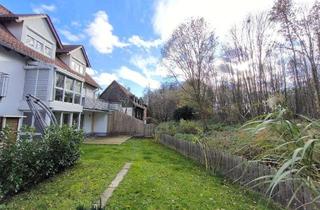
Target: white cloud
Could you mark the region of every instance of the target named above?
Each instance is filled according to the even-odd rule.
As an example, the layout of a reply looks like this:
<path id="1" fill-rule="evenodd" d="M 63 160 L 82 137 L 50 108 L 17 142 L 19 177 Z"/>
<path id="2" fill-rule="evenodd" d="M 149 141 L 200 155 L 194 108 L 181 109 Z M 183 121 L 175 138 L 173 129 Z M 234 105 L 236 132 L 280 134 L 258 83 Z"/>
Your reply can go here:
<path id="1" fill-rule="evenodd" d="M 152 56 L 134 55 L 136 56 L 131 57 L 130 62 L 132 64 L 138 68 L 141 69 L 144 74 L 149 77 L 156 76 L 164 77 L 168 76 L 168 72 L 165 69 L 161 64 L 159 58 Z"/>
<path id="2" fill-rule="evenodd" d="M 149 49 L 149 48 L 158 47 L 162 43 L 161 39 L 149 40 L 144 40 L 137 35 L 134 35 L 132 36 L 128 39 L 129 43 L 130 43 L 138 47 Z"/>
<path id="3" fill-rule="evenodd" d="M 71 24 L 73 27 L 81 27 L 82 25 L 80 22 L 76 21 L 72 21 Z"/>
<path id="4" fill-rule="evenodd" d="M 118 76 L 123 79 L 133 82 L 142 87 L 149 87 L 152 89 L 156 89 L 160 87 L 160 82 L 144 75 L 136 71 L 132 70 L 125 66 L 122 66 L 118 71 Z"/>
<path id="5" fill-rule="evenodd" d="M 38 14 L 41 13 L 52 12 L 56 10 L 56 6 L 53 4 L 42 4 L 38 6 L 34 6 L 32 9 L 33 12 Z"/>
<path id="6" fill-rule="evenodd" d="M 85 36 L 82 34 L 76 35 L 78 34 L 73 34 L 73 33 L 69 31 L 64 29 L 61 29 L 59 30 L 62 35 L 69 41 L 73 42 L 77 42 L 83 39 Z"/>
<path id="7" fill-rule="evenodd" d="M 102 87 L 106 87 L 111 84 L 111 82 L 118 79 L 118 76 L 116 74 L 112 73 L 111 74 L 106 72 L 101 72 L 103 73 L 98 74 L 95 76 L 93 76 L 93 79 Z"/>
<path id="8" fill-rule="evenodd" d="M 94 46 L 97 51 L 101 53 L 106 54 L 112 53 L 112 52 L 115 47 L 119 47 L 120 48 L 128 46 L 128 44 L 126 43 L 121 42 L 117 36 L 113 34 L 113 27 L 109 22 L 107 13 L 104 11 L 98 11 L 95 15 L 95 19 L 89 24 L 86 30 L 86 31 L 90 38 L 90 44 Z"/>
<path id="9" fill-rule="evenodd" d="M 87 73 L 103 88 L 104 88 L 111 84 L 112 81 L 117 80 L 120 78 L 114 73 L 102 72 L 98 72 L 98 71 L 91 68 L 87 68 L 86 70 L 86 74 Z"/>
<path id="10" fill-rule="evenodd" d="M 155 9 L 155 14 L 153 18 L 153 27 L 155 32 L 160 36 L 162 40 L 167 40 L 170 36 L 176 27 L 187 19 L 193 17 L 204 17 L 216 31 L 219 36 L 224 36 L 232 26 L 242 20 L 249 13 L 253 13 L 270 9 L 274 1 L 268 0 L 199 0 L 158 0 Z M 297 0 L 295 1 L 305 3 L 315 1 L 313 0 Z"/>

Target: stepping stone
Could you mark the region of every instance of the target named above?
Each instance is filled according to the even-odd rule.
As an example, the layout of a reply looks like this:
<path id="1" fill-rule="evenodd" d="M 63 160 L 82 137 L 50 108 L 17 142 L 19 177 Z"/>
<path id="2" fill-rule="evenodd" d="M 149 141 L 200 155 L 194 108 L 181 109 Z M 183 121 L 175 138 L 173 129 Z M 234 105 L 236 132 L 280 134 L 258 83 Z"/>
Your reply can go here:
<path id="1" fill-rule="evenodd" d="M 100 207 L 101 208 L 105 208 L 106 205 L 108 200 L 109 200 L 112 195 L 113 191 L 117 188 L 127 173 L 130 168 L 132 164 L 133 163 L 126 163 L 117 175 L 113 180 L 106 190 L 104 191 L 100 197 L 100 200 L 94 206 L 97 210 L 98 203 Z"/>

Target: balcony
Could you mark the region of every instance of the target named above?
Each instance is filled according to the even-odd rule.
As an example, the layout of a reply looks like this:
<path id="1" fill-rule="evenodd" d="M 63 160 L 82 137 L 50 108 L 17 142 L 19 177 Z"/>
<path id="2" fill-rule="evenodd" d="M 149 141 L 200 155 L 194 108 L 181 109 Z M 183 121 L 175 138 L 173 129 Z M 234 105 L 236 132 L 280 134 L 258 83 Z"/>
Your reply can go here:
<path id="1" fill-rule="evenodd" d="M 82 99 L 82 104 L 84 109 L 95 110 L 108 111 L 109 109 L 109 103 L 108 103 L 104 101 L 99 99 L 95 99 L 86 97 Z"/>

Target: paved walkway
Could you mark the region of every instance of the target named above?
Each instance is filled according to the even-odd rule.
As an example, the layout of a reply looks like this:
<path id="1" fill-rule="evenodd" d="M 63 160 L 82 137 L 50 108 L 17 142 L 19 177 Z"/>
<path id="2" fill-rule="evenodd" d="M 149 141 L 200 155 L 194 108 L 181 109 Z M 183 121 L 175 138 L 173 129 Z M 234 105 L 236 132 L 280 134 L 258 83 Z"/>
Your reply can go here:
<path id="1" fill-rule="evenodd" d="M 111 137 L 103 137 L 89 138 L 84 141 L 84 144 L 99 144 L 104 145 L 102 144 L 111 145 L 118 145 L 123 143 L 132 137 L 130 136 L 115 136 Z"/>
<path id="2" fill-rule="evenodd" d="M 114 190 L 118 187 L 120 183 L 123 179 L 127 173 L 130 168 L 132 164 L 133 163 L 126 163 L 114 179 L 108 187 L 103 193 L 100 197 L 100 199 L 98 202 L 98 204 L 94 205 L 96 207 L 105 208 L 107 202 L 112 195 Z"/>

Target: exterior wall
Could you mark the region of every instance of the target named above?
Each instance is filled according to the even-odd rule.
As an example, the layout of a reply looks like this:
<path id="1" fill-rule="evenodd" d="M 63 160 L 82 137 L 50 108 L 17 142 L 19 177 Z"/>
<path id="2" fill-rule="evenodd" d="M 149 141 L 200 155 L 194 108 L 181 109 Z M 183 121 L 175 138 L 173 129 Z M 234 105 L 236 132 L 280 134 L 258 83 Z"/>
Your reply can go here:
<path id="1" fill-rule="evenodd" d="M 57 111 L 74 112 L 82 112 L 83 109 L 82 105 L 78 104 L 66 103 L 67 102 L 57 101 L 53 101 L 49 103 L 49 106 L 54 110 L 52 111 Z"/>
<path id="2" fill-rule="evenodd" d="M 92 123 L 92 114 L 94 113 L 90 112 L 86 112 L 85 110 L 83 120 L 83 126 L 82 128 L 85 134 L 91 134 L 93 132 L 92 129 L 93 124 Z"/>
<path id="3" fill-rule="evenodd" d="M 6 26 L 9 31 L 18 39 L 21 40 L 23 27 L 23 23 L 19 22 L 20 23 L 12 22 L 10 24 Z"/>
<path id="4" fill-rule="evenodd" d="M 121 102 L 123 106 L 131 106 L 132 104 L 130 101 L 130 100 L 127 95 L 122 92 L 119 86 L 119 85 L 114 82 L 107 88 L 107 90 L 102 93 L 99 97 L 100 98 L 109 102 Z"/>
<path id="5" fill-rule="evenodd" d="M 84 86 L 83 93 L 83 97 L 89 98 L 96 99 L 96 97 L 95 90 L 97 89 L 85 84 Z"/>
<path id="6" fill-rule="evenodd" d="M 133 111 L 133 108 L 131 107 L 122 107 L 122 112 L 128 115 L 129 116 L 134 116 L 133 113 L 134 115 Z"/>
<path id="7" fill-rule="evenodd" d="M 25 43 L 28 35 L 34 36 L 32 35 L 37 35 L 41 42 L 47 45 L 51 45 L 52 46 L 52 50 L 53 52 L 51 58 L 55 58 L 56 46 L 56 41 L 54 36 L 45 18 L 31 18 L 33 19 L 28 19 L 24 20 L 23 25 L 21 40 L 24 44 Z"/>
<path id="8" fill-rule="evenodd" d="M 71 53 L 71 55 L 72 59 L 78 61 L 76 62 L 81 63 L 85 68 L 86 66 L 86 60 L 82 52 L 81 48 L 80 48 L 76 50 Z"/>
<path id="9" fill-rule="evenodd" d="M 9 78 L 7 92 L 6 97 L 0 101 L 0 116 L 9 115 L 17 116 L 21 116 L 23 114 L 19 110 L 20 101 L 23 100 L 23 96 L 25 80 L 25 73 L 24 67 L 27 61 L 23 57 L 17 54 L 12 51 L 8 51 L 1 47 L 0 48 L 0 72 L 3 72 L 9 74 Z"/>
<path id="10" fill-rule="evenodd" d="M 105 135 L 107 134 L 108 120 L 108 114 L 104 112 L 96 112 L 94 113 L 93 132 L 97 135 Z"/>
<path id="11" fill-rule="evenodd" d="M 58 56 L 66 65 L 71 66 L 71 60 L 69 55 L 67 55 L 63 54 L 65 55 L 60 55 Z"/>

